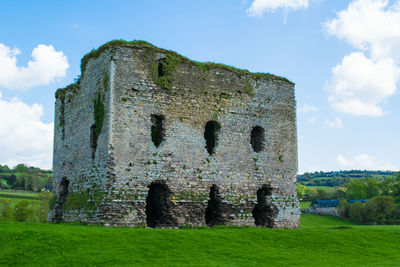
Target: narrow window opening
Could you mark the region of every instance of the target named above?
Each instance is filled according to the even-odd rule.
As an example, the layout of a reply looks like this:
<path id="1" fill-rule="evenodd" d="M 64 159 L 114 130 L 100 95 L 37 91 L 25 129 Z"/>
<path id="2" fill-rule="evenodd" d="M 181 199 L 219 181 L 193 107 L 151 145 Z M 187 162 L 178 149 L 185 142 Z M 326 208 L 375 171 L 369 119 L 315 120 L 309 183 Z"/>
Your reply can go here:
<path id="1" fill-rule="evenodd" d="M 90 129 L 90 145 L 92 149 L 92 158 L 96 157 L 95 156 L 95 152 L 97 148 L 97 141 L 96 126 L 97 125 L 93 124 Z"/>
<path id="2" fill-rule="evenodd" d="M 214 154 L 215 150 L 216 145 L 217 147 L 218 139 L 218 135 L 221 127 L 219 123 L 215 121 L 208 121 L 206 124 L 205 128 L 204 137 L 206 141 L 206 148 L 208 152 L 210 155 Z"/>
<path id="3" fill-rule="evenodd" d="M 210 190 L 209 198 L 206 210 L 205 215 L 206 224 L 209 226 L 220 225 L 224 224 L 224 222 L 222 214 L 222 198 L 221 198 L 219 193 L 219 189 L 217 185 L 213 184 L 210 189 Z"/>
<path id="4" fill-rule="evenodd" d="M 151 115 L 152 126 L 151 127 L 151 135 L 152 141 L 156 147 L 160 147 L 159 146 L 162 142 L 164 139 L 164 127 L 165 117 L 162 115 Z"/>
<path id="5" fill-rule="evenodd" d="M 260 189 L 257 190 L 257 203 L 254 208 L 252 212 L 254 220 L 255 220 L 255 225 L 259 226 L 263 226 L 271 228 L 273 227 L 274 221 L 278 213 L 278 212 L 277 208 L 266 198 L 271 196 L 272 194 L 272 190 L 271 186 L 267 185 L 263 185 Z"/>
<path id="6" fill-rule="evenodd" d="M 158 77 L 160 77 L 164 76 L 164 65 L 162 61 L 158 63 L 158 69 L 157 67 L 158 71 Z"/>
<path id="7" fill-rule="evenodd" d="M 63 177 L 60 183 L 59 188 L 59 193 L 55 207 L 54 216 L 53 221 L 59 223 L 57 222 L 61 222 L 63 218 L 63 207 L 65 203 L 67 196 L 69 192 L 69 180 L 65 177 Z"/>
<path id="8" fill-rule="evenodd" d="M 264 144 L 265 132 L 263 128 L 259 126 L 256 126 L 252 129 L 251 134 L 251 138 L 250 142 L 252 147 L 255 152 L 261 152 L 264 148 Z"/>
<path id="9" fill-rule="evenodd" d="M 172 201 L 171 200 L 171 192 L 165 182 L 161 181 L 157 181 L 150 184 L 148 194 L 146 198 L 146 219 L 148 227 L 172 227 L 177 226 L 177 221 L 174 217 L 171 212 Z"/>

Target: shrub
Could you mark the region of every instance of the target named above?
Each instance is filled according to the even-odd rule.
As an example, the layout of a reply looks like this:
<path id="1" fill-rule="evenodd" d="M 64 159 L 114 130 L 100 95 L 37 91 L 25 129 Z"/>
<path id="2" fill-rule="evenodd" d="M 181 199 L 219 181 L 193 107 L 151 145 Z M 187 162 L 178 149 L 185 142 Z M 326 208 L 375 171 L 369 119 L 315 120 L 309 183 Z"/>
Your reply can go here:
<path id="1" fill-rule="evenodd" d="M 344 199 L 342 199 L 339 204 L 337 208 L 338 213 L 340 217 L 347 218 L 349 218 L 349 206 L 348 202 Z"/>
<path id="2" fill-rule="evenodd" d="M 33 215 L 32 214 L 32 211 L 29 206 L 30 206 L 30 202 L 25 200 L 21 201 L 20 201 L 15 205 L 14 210 L 14 217 L 16 221 L 18 221 L 22 222 L 27 220 L 29 216 Z"/>
<path id="3" fill-rule="evenodd" d="M 47 222 L 48 218 L 49 208 L 49 201 L 52 197 L 52 193 L 48 192 L 42 192 L 38 195 L 39 201 L 40 199 L 39 205 L 35 210 L 35 214 L 39 222 L 43 223 Z"/>
<path id="4" fill-rule="evenodd" d="M 349 205 L 349 218 L 354 221 L 360 223 L 364 222 L 365 215 L 365 211 L 363 203 L 359 202 L 355 202 Z"/>
<path id="5" fill-rule="evenodd" d="M 12 218 L 12 214 L 11 201 L 9 200 L 0 200 L 1 208 L 0 215 L 3 220 L 11 220 Z"/>

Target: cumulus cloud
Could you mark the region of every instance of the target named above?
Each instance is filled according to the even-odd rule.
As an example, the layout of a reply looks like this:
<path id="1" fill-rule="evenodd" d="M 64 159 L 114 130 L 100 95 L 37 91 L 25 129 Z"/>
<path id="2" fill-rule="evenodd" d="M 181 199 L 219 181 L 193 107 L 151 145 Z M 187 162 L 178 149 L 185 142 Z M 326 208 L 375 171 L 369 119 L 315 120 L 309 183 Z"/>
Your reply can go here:
<path id="1" fill-rule="evenodd" d="M 333 68 L 332 73 L 332 79 L 328 86 L 330 94 L 328 99 L 334 109 L 337 111 L 358 116 L 364 115 L 377 117 L 385 114 L 380 105 L 384 100 L 396 92 L 396 84 L 398 83 L 400 75 L 400 69 L 396 65 L 392 58 L 387 58 L 376 60 L 368 58 L 361 52 L 355 52 L 344 57 L 342 63 Z"/>
<path id="2" fill-rule="evenodd" d="M 60 51 L 56 51 L 53 46 L 39 45 L 31 53 L 32 60 L 28 62 L 26 67 L 17 66 L 17 57 L 20 53 L 20 50 L 16 48 L 12 49 L 1 43 L 0 44 L 0 86 L 11 89 L 25 89 L 42 85 L 46 85 L 58 78 L 65 77 L 66 71 L 69 67 L 68 60 L 66 56 Z"/>
<path id="3" fill-rule="evenodd" d="M 246 11 L 248 15 L 253 16 L 262 16 L 264 12 L 273 12 L 280 8 L 281 8 L 287 11 L 292 10 L 303 9 L 307 9 L 308 7 L 309 1 L 307 0 L 254 0 L 250 6 Z"/>
<path id="4" fill-rule="evenodd" d="M 16 98 L 9 100 L 3 100 L 0 91 L 0 162 L 11 167 L 19 163 L 25 163 L 33 166 L 37 166 L 43 168 L 50 169 L 52 165 L 53 124 L 54 123 L 45 123 L 40 120 L 43 114 L 43 106 L 38 104 L 29 105 Z"/>
<path id="5" fill-rule="evenodd" d="M 350 53 L 343 58 L 342 62 L 332 69 L 332 77 L 327 86 L 330 95 L 328 99 L 332 106 L 336 111 L 358 116 L 372 116 L 377 117 L 382 116 L 386 113 L 381 106 L 387 98 L 395 94 L 400 77 L 400 0 L 391 6 L 387 0 L 353 0 L 345 10 L 339 12 L 336 18 L 325 23 L 326 32 L 346 41 L 355 48 L 362 51 Z"/>
<path id="6" fill-rule="evenodd" d="M 328 120 L 325 121 L 325 123 L 328 127 L 333 128 L 343 128 L 343 124 L 341 119 L 339 118 L 337 118 L 333 120 L 332 121 Z"/>
<path id="7" fill-rule="evenodd" d="M 400 56 L 400 6 L 399 1 L 390 6 L 388 0 L 354 0 L 349 5 L 347 9 L 342 11 L 337 14 L 337 18 L 329 21 L 325 24 L 325 28 L 329 34 L 336 36 L 341 39 L 345 40 L 354 47 L 363 50 L 370 50 L 372 57 L 376 57 L 380 58 L 390 56 L 395 56 L 398 60 Z"/>
<path id="8" fill-rule="evenodd" d="M 337 157 L 337 162 L 341 168 L 345 169 L 349 169 L 372 170 L 391 170 L 395 171 L 399 170 L 399 167 L 392 164 L 388 161 L 381 161 L 372 156 L 367 154 L 363 154 L 357 155 L 353 158 L 352 159 L 347 158 L 340 154 Z"/>
<path id="9" fill-rule="evenodd" d="M 310 105 L 304 105 L 297 110 L 300 112 L 305 113 L 314 112 L 318 111 L 318 108 L 314 106 Z"/>

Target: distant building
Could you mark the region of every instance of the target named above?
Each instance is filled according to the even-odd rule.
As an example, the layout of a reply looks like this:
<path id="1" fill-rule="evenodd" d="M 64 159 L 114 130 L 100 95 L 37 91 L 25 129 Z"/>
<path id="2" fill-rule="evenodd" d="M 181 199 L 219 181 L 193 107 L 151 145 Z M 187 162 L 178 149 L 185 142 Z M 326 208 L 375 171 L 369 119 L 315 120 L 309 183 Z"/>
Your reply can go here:
<path id="1" fill-rule="evenodd" d="M 339 206 L 340 200 L 316 200 L 312 201 L 309 208 L 309 212 L 315 214 L 326 215 L 339 216 L 338 213 L 337 208 L 338 204 Z M 363 199 L 361 200 L 350 200 L 346 201 L 350 204 L 351 204 L 355 202 L 359 202 L 363 203 L 370 199 Z"/>

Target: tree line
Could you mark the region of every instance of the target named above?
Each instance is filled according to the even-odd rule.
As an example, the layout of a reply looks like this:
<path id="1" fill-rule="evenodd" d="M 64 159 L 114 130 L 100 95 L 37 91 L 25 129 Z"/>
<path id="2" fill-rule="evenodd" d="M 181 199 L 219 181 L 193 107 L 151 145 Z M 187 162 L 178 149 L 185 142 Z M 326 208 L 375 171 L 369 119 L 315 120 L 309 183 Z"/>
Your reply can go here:
<path id="1" fill-rule="evenodd" d="M 53 181 L 50 170 L 43 170 L 39 168 L 33 167 L 29 167 L 23 164 L 19 164 L 11 169 L 6 165 L 0 165 L 0 184 L 0 189 L 9 189 L 29 191 L 39 192 L 46 188 L 49 189 L 51 188 Z M 2 180 L 6 182 L 1 182 Z"/>
<path id="2" fill-rule="evenodd" d="M 346 184 L 342 187 L 332 188 L 329 191 L 322 188 L 312 188 L 299 184 L 296 188 L 298 197 L 305 201 L 322 200 L 337 199 L 335 200 L 345 199 L 349 200 L 366 199 L 372 198 L 378 196 L 390 196 L 396 199 L 400 200 L 400 173 L 397 173 L 396 175 L 384 178 L 381 182 L 372 178 L 369 178 L 365 180 L 355 179 Z"/>
<path id="3" fill-rule="evenodd" d="M 358 223 L 371 224 L 400 224 L 400 206 L 396 206 L 394 198 L 391 196 L 376 196 L 371 199 L 363 203 L 358 201 L 350 204 L 344 199 L 340 202 L 337 208 L 338 213 L 340 217 L 346 218 Z"/>

